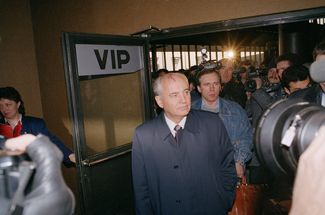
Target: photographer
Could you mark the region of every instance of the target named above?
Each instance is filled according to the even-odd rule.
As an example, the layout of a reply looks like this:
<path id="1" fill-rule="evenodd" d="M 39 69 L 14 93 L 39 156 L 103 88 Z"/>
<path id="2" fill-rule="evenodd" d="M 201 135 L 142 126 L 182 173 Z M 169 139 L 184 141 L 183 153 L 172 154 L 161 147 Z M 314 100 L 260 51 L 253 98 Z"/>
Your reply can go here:
<path id="1" fill-rule="evenodd" d="M 249 118 L 250 118 L 253 129 L 255 129 L 257 125 L 258 121 L 264 110 L 262 106 L 255 99 L 252 94 L 256 89 L 258 87 L 266 93 L 273 98 L 278 96 L 279 88 L 280 90 L 280 85 L 275 66 L 271 64 L 268 69 L 256 69 L 252 66 L 248 68 L 248 79 L 245 85 L 246 92 L 247 96 L 246 111 Z M 257 157 L 255 147 L 254 147 L 251 161 L 248 164 L 248 182 L 255 184 L 265 184 L 270 182 L 270 177 L 268 173 L 265 169 L 260 163 Z"/>
<path id="2" fill-rule="evenodd" d="M 318 83 L 309 88 L 301 90 L 300 90 L 294 94 L 296 95 L 290 95 L 290 97 L 295 98 L 301 98 L 306 100 L 312 103 L 315 103 L 320 105 L 325 106 L 325 53 L 325 40 L 322 41 L 316 45 L 313 51 L 313 57 L 315 61 L 311 64 L 310 69 L 310 75 L 313 80 Z"/>
<path id="3" fill-rule="evenodd" d="M 279 76 L 277 75 L 276 68 L 272 67 L 268 69 L 267 74 L 267 79 L 266 83 L 262 78 L 258 77 L 254 77 L 253 79 L 255 82 L 255 90 L 251 90 L 251 98 L 253 98 L 256 102 L 262 112 L 271 104 L 276 101 L 279 100 L 284 97 L 284 92 L 282 92 L 280 82 Z"/>
<path id="4" fill-rule="evenodd" d="M 304 66 L 302 65 L 298 65 L 300 66 L 292 66 L 286 69 L 282 76 L 281 84 L 283 88 L 288 96 L 288 98 L 299 98 L 298 94 L 299 94 L 300 90 L 305 89 L 312 86 L 314 84 L 313 83 L 310 78 L 309 74 L 309 70 Z M 307 98 L 309 97 L 305 96 L 304 100 L 310 101 L 313 99 L 311 98 Z"/>
<path id="5" fill-rule="evenodd" d="M 26 134 L 15 138 L 8 139 L 4 144 L 6 151 L 0 157 L 2 159 L 13 157 L 26 152 L 32 160 L 32 162 L 23 161 L 19 162 L 18 167 L 13 167 L 9 168 L 8 164 L 0 166 L 1 170 L 0 185 L 6 187 L 1 187 L 0 191 L 0 215 L 8 214 L 39 215 L 70 215 L 74 213 L 75 202 L 74 197 L 71 191 L 66 185 L 62 176 L 61 169 L 61 163 L 63 156 L 59 149 L 51 142 L 48 137 L 41 135 L 35 136 L 30 134 Z M 8 195 L 8 184 L 12 185 L 15 183 L 5 183 L 9 178 L 13 181 L 13 176 L 18 176 L 18 186 L 10 188 L 16 191 L 13 195 Z"/>
<path id="6" fill-rule="evenodd" d="M 262 88 L 262 81 L 259 77 L 255 79 L 256 83 L 256 91 L 252 93 L 252 96 L 262 109 L 263 111 L 273 103 L 285 97 L 285 92 L 281 89 L 283 88 L 279 88 L 273 91 L 273 95 L 270 95 L 266 90 Z M 280 82 L 282 78 L 282 74 L 284 70 L 291 66 L 301 65 L 300 57 L 296 54 L 291 53 L 287 53 L 282 55 L 277 58 L 276 63 L 276 71 L 274 70 L 273 69 L 271 74 L 269 70 L 270 76 L 268 74 L 268 79 L 273 81 L 273 84 L 280 83 Z"/>
<path id="7" fill-rule="evenodd" d="M 276 100 L 281 97 L 282 93 L 281 90 L 281 86 L 276 71 L 275 65 L 270 65 L 269 69 L 258 70 L 257 72 L 255 68 L 249 70 L 248 75 L 249 79 L 246 83 L 245 86 L 247 97 L 246 110 L 249 116 L 252 120 L 253 127 L 255 127 L 260 116 L 267 106 L 269 102 L 265 101 L 269 99 Z M 259 99 L 259 95 L 263 95 L 267 94 L 267 98 L 263 98 L 263 96 Z M 257 99 L 256 97 L 257 94 Z"/>

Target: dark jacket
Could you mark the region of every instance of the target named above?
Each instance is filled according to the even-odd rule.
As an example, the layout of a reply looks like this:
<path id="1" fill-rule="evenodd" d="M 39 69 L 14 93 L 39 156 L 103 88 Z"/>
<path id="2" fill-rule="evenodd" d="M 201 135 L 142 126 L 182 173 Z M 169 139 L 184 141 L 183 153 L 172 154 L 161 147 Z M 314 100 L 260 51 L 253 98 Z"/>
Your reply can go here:
<path id="1" fill-rule="evenodd" d="M 289 99 L 302 99 L 311 103 L 313 103 L 321 105 L 322 94 L 322 90 L 319 84 L 315 84 L 310 87 L 296 91 L 289 95 L 288 98 Z"/>
<path id="2" fill-rule="evenodd" d="M 235 194 L 236 176 L 233 148 L 224 126 L 218 114 L 202 111 L 192 110 L 188 115 L 185 125 L 178 143 L 177 144 L 169 129 L 164 117 L 164 113 L 162 113 L 156 118 L 136 128 L 132 149 L 132 168 L 136 210 L 137 214 L 150 215 L 150 214 L 159 215 L 177 215 L 182 214 L 191 215 L 198 214 L 202 215 L 209 214 L 213 215 L 220 214 L 227 214 L 227 210 L 231 208 Z"/>
<path id="3" fill-rule="evenodd" d="M 224 85 L 221 92 L 220 97 L 236 102 L 243 108 L 245 108 L 247 98 L 245 88 L 241 81 L 236 81 L 232 79 L 232 80 Z"/>
<path id="4" fill-rule="evenodd" d="M 252 96 L 253 98 L 262 110 L 263 112 L 275 102 L 284 98 L 285 98 L 285 95 L 282 88 L 280 88 L 273 92 L 272 91 L 273 95 L 270 95 L 270 93 L 266 92 L 265 89 L 259 88 L 261 89 L 257 89 L 254 93 L 253 91 Z"/>

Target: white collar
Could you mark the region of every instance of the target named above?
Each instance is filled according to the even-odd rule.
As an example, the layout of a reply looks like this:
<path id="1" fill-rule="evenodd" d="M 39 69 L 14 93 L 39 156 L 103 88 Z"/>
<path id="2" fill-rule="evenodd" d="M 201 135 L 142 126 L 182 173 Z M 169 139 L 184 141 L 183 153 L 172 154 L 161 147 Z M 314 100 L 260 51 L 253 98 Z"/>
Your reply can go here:
<path id="1" fill-rule="evenodd" d="M 21 119 L 22 121 L 22 114 L 19 114 L 19 119 L 14 125 L 10 124 L 8 120 L 5 118 L 4 117 L 5 123 L 7 123 L 13 128 L 15 128 L 18 124 L 20 121 L 22 125 Z"/>
<path id="2" fill-rule="evenodd" d="M 186 123 L 187 116 L 186 116 L 177 124 L 175 123 L 171 120 L 164 114 L 165 119 L 168 126 L 173 136 L 175 136 L 175 131 L 174 129 L 176 125 L 180 125 L 182 128 L 182 130 L 185 126 L 185 122 Z"/>

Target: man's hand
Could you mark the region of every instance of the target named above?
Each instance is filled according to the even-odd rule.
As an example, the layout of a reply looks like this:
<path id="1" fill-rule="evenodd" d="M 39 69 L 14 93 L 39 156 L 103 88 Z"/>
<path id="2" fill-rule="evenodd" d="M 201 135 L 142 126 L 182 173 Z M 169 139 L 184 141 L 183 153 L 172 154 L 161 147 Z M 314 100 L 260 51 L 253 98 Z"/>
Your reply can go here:
<path id="1" fill-rule="evenodd" d="M 279 75 L 278 74 L 276 68 L 271 68 L 268 72 L 268 77 L 267 77 L 269 81 L 271 84 L 275 84 L 280 83 Z"/>
<path id="2" fill-rule="evenodd" d="M 261 78 L 257 77 L 252 79 L 255 80 L 256 84 L 256 89 L 260 89 L 262 86 L 263 82 Z"/>
<path id="3" fill-rule="evenodd" d="M 245 175 L 245 167 L 238 162 L 235 163 L 235 164 L 237 175 L 237 177 L 243 178 Z"/>
<path id="4" fill-rule="evenodd" d="M 36 139 L 36 136 L 35 136 L 31 134 L 25 134 L 20 136 L 6 140 L 5 144 L 5 148 L 11 151 L 18 151 L 22 153 L 26 151 L 27 146 Z"/>
<path id="5" fill-rule="evenodd" d="M 76 158 L 74 153 L 73 153 L 69 155 L 69 158 L 71 162 L 76 163 Z"/>
<path id="6" fill-rule="evenodd" d="M 324 214 L 325 208 L 324 200 L 325 196 L 325 184 L 324 180 L 325 176 L 325 170 L 323 166 L 325 162 L 325 125 L 317 133 L 317 135 L 310 145 L 306 150 L 300 157 L 298 165 L 298 168 L 293 191 L 293 196 L 292 207 L 290 213 L 291 215 L 304 214 L 310 214 L 317 215 Z"/>

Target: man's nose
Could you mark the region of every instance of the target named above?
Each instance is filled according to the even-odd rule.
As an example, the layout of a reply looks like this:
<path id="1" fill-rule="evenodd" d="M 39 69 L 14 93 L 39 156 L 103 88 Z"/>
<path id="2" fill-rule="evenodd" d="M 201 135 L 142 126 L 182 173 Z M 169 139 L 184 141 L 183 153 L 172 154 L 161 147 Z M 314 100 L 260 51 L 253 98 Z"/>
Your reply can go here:
<path id="1" fill-rule="evenodd" d="M 181 93 L 179 97 L 179 101 L 183 103 L 186 101 L 186 95 Z"/>

